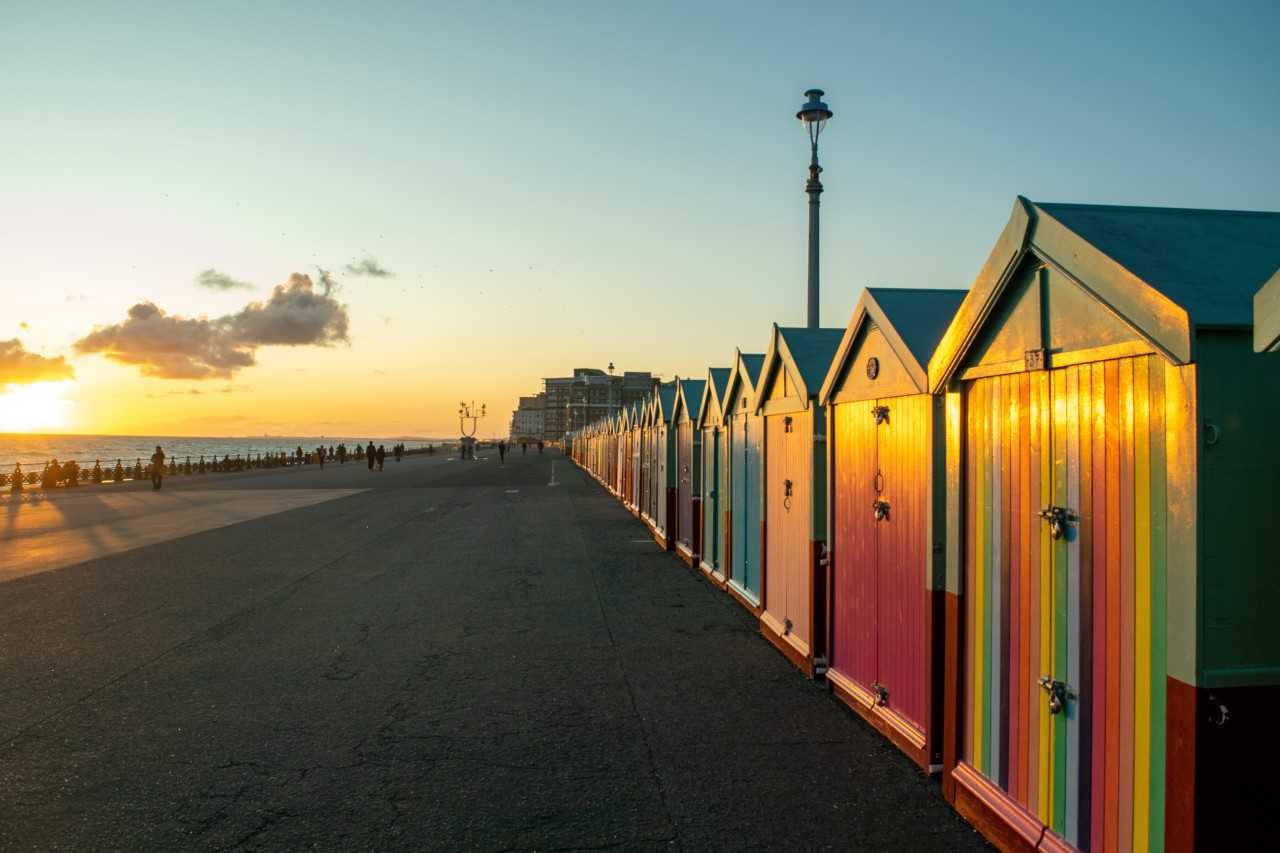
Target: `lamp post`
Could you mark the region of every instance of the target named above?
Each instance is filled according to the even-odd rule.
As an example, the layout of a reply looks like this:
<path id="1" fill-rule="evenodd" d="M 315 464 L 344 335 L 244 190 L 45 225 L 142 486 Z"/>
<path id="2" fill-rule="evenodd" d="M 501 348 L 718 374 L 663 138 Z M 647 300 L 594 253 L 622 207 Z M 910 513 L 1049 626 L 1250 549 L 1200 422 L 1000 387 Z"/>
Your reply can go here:
<path id="1" fill-rule="evenodd" d="M 472 403 L 460 402 L 459 406 L 460 430 L 462 434 L 460 441 L 463 449 L 463 457 L 475 459 L 475 436 L 478 429 L 478 420 L 486 416 L 486 406 L 482 403 L 478 411 L 473 400 Z M 470 430 L 468 433 L 467 421 L 470 421 Z"/>
<path id="2" fill-rule="evenodd" d="M 819 217 L 820 195 L 824 189 L 818 175 L 823 171 L 818 162 L 818 138 L 833 113 L 821 99 L 825 93 L 819 89 L 810 89 L 804 93 L 808 100 L 795 115 L 804 124 L 811 143 L 811 161 L 806 189 L 809 199 L 808 282 L 807 328 L 819 328 Z"/>

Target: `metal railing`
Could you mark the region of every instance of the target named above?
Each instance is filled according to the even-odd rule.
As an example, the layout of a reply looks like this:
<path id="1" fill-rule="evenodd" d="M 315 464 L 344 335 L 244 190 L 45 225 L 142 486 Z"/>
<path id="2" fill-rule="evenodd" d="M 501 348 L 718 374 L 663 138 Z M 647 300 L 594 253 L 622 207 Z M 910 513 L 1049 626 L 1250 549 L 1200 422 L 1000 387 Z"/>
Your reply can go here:
<path id="1" fill-rule="evenodd" d="M 0 488 L 15 492 L 37 487 L 46 489 L 111 484 L 151 479 L 153 463 L 136 458 L 132 465 L 125 465 L 122 459 L 117 459 L 114 465 L 103 466 L 100 460 L 94 460 L 92 466 L 73 461 L 59 463 L 56 459 L 47 462 L 38 470 L 32 465 L 26 471 L 20 462 L 0 469 Z M 313 451 L 299 457 L 295 452 L 265 453 L 207 458 L 203 455 L 194 460 L 189 455 L 181 462 L 174 458 L 167 460 L 162 471 L 164 476 L 199 475 L 292 467 L 320 464 L 319 452 Z M 422 448 L 404 448 L 402 455 L 433 454 L 437 448 L 430 445 Z M 365 462 L 367 457 L 362 447 L 346 456 L 347 461 Z M 338 453 L 326 454 L 325 462 L 339 463 Z M 394 459 L 394 452 L 388 452 L 387 456 Z"/>

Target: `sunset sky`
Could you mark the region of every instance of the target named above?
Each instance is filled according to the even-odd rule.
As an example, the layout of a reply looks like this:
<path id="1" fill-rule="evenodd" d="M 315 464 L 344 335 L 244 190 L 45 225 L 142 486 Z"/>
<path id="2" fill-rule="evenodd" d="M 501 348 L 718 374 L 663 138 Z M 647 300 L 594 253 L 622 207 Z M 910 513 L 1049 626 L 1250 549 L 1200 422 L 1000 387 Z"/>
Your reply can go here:
<path id="1" fill-rule="evenodd" d="M 1280 66 L 1274 50 L 1280 3 L 1121 4 L 381 3 L 14 4 L 5 9 L 0 122 L 0 431 L 213 435 L 279 434 L 454 435 L 459 399 L 488 403 L 484 433 L 504 431 L 516 397 L 579 365 L 697 376 L 728 361 L 734 349 L 763 350 L 772 323 L 804 323 L 807 139 L 793 116 L 809 86 L 823 87 L 835 115 L 823 138 L 822 324 L 843 327 L 863 285 L 968 287 L 1021 193 L 1037 200 L 1280 210 Z"/>

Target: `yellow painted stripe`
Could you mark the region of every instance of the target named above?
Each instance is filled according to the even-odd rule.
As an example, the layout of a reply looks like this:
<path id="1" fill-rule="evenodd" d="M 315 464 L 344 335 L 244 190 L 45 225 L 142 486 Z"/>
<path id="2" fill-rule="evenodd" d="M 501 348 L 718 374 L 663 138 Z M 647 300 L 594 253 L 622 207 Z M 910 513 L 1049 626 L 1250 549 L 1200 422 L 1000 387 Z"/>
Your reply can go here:
<path id="1" fill-rule="evenodd" d="M 1135 606 L 1134 611 L 1135 649 L 1133 842 L 1134 853 L 1144 853 L 1149 847 L 1151 687 L 1151 518 L 1149 357 L 1142 357 L 1135 361 L 1134 379 L 1135 439 L 1135 521 L 1134 528 L 1135 550 Z"/>
<path id="2" fill-rule="evenodd" d="M 1037 527 L 1040 538 L 1040 621 L 1039 630 L 1040 674 L 1052 674 L 1053 666 L 1052 652 L 1054 648 L 1051 617 L 1053 606 L 1052 556 L 1054 544 L 1049 534 L 1048 525 L 1041 522 Z M 1052 505 L 1052 435 L 1050 418 L 1049 377 L 1048 372 L 1039 372 L 1034 379 L 1039 391 L 1040 431 L 1040 508 Z M 1050 715 L 1044 712 L 1040 715 L 1039 738 L 1039 777 L 1037 815 L 1046 824 L 1052 824 L 1051 806 L 1052 802 L 1053 758 L 1052 740 L 1053 728 Z"/>

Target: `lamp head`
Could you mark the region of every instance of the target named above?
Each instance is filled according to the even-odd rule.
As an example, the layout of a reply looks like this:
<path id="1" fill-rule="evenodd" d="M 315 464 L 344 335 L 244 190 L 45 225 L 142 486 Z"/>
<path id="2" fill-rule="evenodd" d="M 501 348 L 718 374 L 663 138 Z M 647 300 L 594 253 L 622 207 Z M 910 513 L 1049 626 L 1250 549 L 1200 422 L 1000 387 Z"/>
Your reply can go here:
<path id="1" fill-rule="evenodd" d="M 795 115 L 805 126 L 811 141 L 815 146 L 818 137 L 824 128 L 826 123 L 833 115 L 827 104 L 820 99 L 825 95 L 822 89 L 809 89 L 805 94 L 807 101 Z"/>

